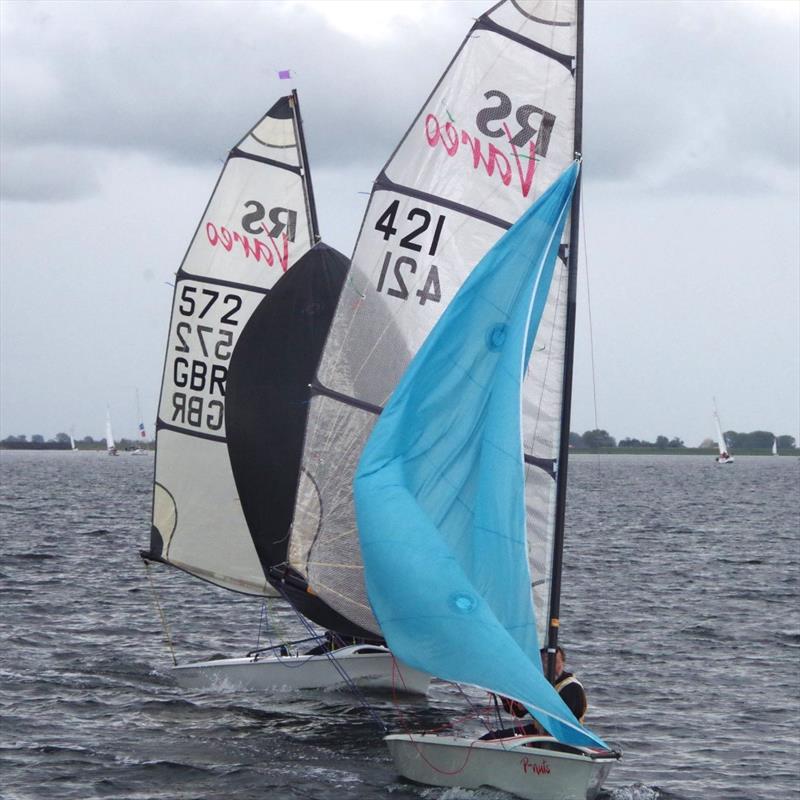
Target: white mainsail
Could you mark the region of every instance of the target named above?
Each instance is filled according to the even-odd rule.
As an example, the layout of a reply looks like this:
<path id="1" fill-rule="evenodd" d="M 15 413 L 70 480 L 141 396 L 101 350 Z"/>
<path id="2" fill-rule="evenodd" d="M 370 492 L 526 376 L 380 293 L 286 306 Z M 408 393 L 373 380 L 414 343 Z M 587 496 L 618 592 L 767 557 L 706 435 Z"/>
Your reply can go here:
<path id="1" fill-rule="evenodd" d="M 772 455 L 778 455 L 777 442 L 777 438 L 773 437 L 772 451 Z"/>
<path id="2" fill-rule="evenodd" d="M 714 417 L 717 434 L 717 440 L 719 455 L 716 460 L 720 463 L 729 463 L 733 461 L 733 457 L 731 455 L 723 433 L 715 398 L 714 401 Z"/>
<path id="3" fill-rule="evenodd" d="M 147 557 L 163 561 L 226 588 L 253 594 L 272 594 L 262 570 L 239 500 L 227 448 L 225 426 L 225 389 L 228 366 L 239 336 L 255 308 L 280 278 L 317 240 L 315 215 L 306 165 L 297 98 L 295 93 L 279 100 L 231 151 L 189 248 L 177 274 L 157 424 L 157 448 L 151 546 Z"/>
<path id="4" fill-rule="evenodd" d="M 114 439 L 111 424 L 110 411 L 107 407 L 105 434 L 106 442 L 106 450 L 109 455 L 117 455 L 117 451 Z"/>
<path id="5" fill-rule="evenodd" d="M 409 362 L 473 267 L 493 244 L 574 159 L 576 148 L 576 84 L 573 64 L 578 47 L 575 3 L 503 1 L 481 16 L 376 181 L 324 353 L 312 402 L 289 552 L 290 566 L 306 580 L 310 591 L 342 615 L 369 631 L 381 632 L 367 602 L 352 500 L 352 480 L 359 457 L 377 416 Z M 527 514 L 535 601 L 541 636 L 547 620 L 556 488 L 554 473 L 561 429 L 567 297 L 567 267 L 560 258 L 534 347 L 538 354 L 526 378 L 523 403 Z"/>

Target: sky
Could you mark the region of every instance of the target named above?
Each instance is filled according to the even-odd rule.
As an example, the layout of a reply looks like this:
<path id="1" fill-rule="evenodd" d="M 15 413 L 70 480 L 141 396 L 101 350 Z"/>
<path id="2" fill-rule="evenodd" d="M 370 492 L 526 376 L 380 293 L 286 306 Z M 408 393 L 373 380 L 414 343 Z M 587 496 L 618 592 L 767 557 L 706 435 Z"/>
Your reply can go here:
<path id="1" fill-rule="evenodd" d="M 299 92 L 322 237 L 350 256 L 372 183 L 477 17 L 492 4 L 488 0 L 371 2 L 346 1 L 58 2 L 1 0 L 0 11 L 0 436 L 67 433 L 101 439 L 109 406 L 116 437 L 134 438 L 140 413 L 152 433 L 158 403 L 174 277 L 230 147 L 290 88 Z M 571 430 L 603 428 L 617 438 L 681 437 L 690 447 L 715 434 L 712 412 L 715 396 L 724 430 L 765 430 L 800 437 L 800 2 L 745 0 L 586 0 L 583 200 L 578 319 Z M 292 82 L 278 80 L 278 69 L 292 71 Z"/>

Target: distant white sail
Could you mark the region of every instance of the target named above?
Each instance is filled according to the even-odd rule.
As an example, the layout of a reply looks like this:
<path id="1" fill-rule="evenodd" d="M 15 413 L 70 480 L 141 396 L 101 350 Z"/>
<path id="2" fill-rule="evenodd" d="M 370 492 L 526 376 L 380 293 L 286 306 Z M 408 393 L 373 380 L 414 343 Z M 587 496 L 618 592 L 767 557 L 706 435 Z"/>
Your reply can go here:
<path id="1" fill-rule="evenodd" d="M 105 434 L 107 449 L 107 453 L 110 455 L 117 455 L 117 450 L 112 431 L 110 413 L 110 409 L 107 409 L 106 424 L 106 436 Z"/>
<path id="2" fill-rule="evenodd" d="M 717 433 L 717 440 L 719 452 L 719 455 L 716 459 L 717 463 L 724 464 L 733 463 L 734 459 L 730 454 L 729 448 L 724 436 L 716 404 L 716 400 L 714 398 L 714 416 Z"/>

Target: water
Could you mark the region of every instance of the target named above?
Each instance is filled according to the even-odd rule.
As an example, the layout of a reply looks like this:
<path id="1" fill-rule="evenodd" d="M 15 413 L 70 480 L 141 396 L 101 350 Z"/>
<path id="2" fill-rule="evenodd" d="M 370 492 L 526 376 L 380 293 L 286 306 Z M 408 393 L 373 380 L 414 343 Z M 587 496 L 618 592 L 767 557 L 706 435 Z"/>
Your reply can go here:
<path id="1" fill-rule="evenodd" d="M 90 453 L 2 452 L 0 599 L 0 796 L 12 800 L 115 798 L 359 799 L 507 800 L 508 795 L 492 790 L 468 791 L 417 786 L 397 778 L 373 721 L 374 712 L 395 730 L 430 728 L 466 713 L 464 699 L 448 686 L 436 684 L 428 697 L 396 703 L 390 696 L 374 697 L 371 713 L 351 696 L 337 692 L 297 692 L 275 696 L 178 690 L 169 679 L 170 660 L 138 549 L 147 546 L 153 459 Z M 743 457 L 723 468 L 704 457 L 578 457 L 572 459 L 562 629 L 569 663 L 589 689 L 589 726 L 624 749 L 626 759 L 613 770 L 607 789 L 611 800 L 783 800 L 800 797 L 797 715 L 800 710 L 799 508 L 800 459 Z M 159 566 L 152 571 L 181 662 L 215 653 L 241 654 L 256 644 L 261 604 L 219 590 Z M 283 633 L 304 633 L 292 614 L 273 607 L 269 616 Z"/>

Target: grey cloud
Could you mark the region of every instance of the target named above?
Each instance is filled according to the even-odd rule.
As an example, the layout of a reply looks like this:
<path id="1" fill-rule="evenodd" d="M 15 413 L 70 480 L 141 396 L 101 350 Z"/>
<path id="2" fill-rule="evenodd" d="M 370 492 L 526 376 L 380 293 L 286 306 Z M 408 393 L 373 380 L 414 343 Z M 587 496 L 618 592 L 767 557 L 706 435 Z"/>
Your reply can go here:
<path id="1" fill-rule="evenodd" d="M 0 192 L 5 200 L 34 203 L 47 202 L 66 202 L 87 197 L 95 193 L 100 185 L 97 159 L 87 152 L 56 145 L 37 147 L 29 147 L 11 150 L 4 148 L 0 165 Z"/>
<path id="2" fill-rule="evenodd" d="M 6 159 L 19 162 L 19 150 L 39 146 L 73 148 L 73 160 L 90 151 L 138 151 L 183 163 L 204 163 L 223 158 L 227 149 L 284 90 L 299 86 L 313 167 L 368 165 L 376 172 L 389 155 L 471 24 L 470 17 L 488 6 L 488 2 L 451 3 L 422 23 L 404 22 L 391 39 L 365 44 L 329 27 L 317 13 L 304 6 L 272 2 L 206 3 L 5 3 L 2 48 L 2 134 Z M 650 181 L 677 191 L 702 172 L 706 187 L 723 184 L 741 192 L 770 186 L 775 169 L 740 171 L 740 182 L 727 180 L 732 170 L 745 157 L 776 167 L 798 168 L 798 85 L 797 22 L 778 26 L 755 6 L 726 2 L 650 2 L 587 2 L 585 154 L 596 178 L 615 181 Z M 7 197 L 36 197 L 37 176 L 26 190 L 22 171 L 16 180 L 3 183 Z M 293 83 L 276 81 L 275 71 L 290 67 L 297 77 Z M 91 169 L 88 176 L 76 177 L 75 193 L 91 190 Z M 56 176 L 51 197 L 68 186 Z M 63 167 L 55 162 L 46 169 L 63 176 Z"/>
<path id="3" fill-rule="evenodd" d="M 386 154 L 409 119 L 406 105 L 415 108 L 439 74 L 411 54 L 404 42 L 415 41 L 429 51 L 441 49 L 440 64 L 446 65 L 452 40 L 431 26 L 408 32 L 390 46 L 366 46 L 326 26 L 321 18 L 306 8 L 273 3 L 118 3 L 85 4 L 59 3 L 38 14 L 17 3 L 8 11 L 13 20 L 3 40 L 3 138 L 7 147 L 57 143 L 74 147 L 147 151 L 180 161 L 206 161 L 223 153 L 291 83 L 276 81 L 276 69 L 291 67 L 301 88 L 301 100 L 306 118 L 325 133 L 315 143 L 315 161 L 349 161 Z M 451 16 L 465 33 L 470 19 L 455 6 Z"/>
<path id="4" fill-rule="evenodd" d="M 755 4 L 724 2 L 657 2 L 587 3 L 587 31 L 594 22 L 595 37 L 586 41 L 586 154 L 594 156 L 595 174 L 606 179 L 634 178 L 649 171 L 652 163 L 672 164 L 674 172 L 664 176 L 663 186 L 678 187 L 702 171 L 706 189 L 724 185 L 725 191 L 748 191 L 773 185 L 773 176 L 779 168 L 798 170 L 798 95 L 800 91 L 797 17 L 780 24 Z M 746 170 L 760 159 L 765 168 Z"/>

